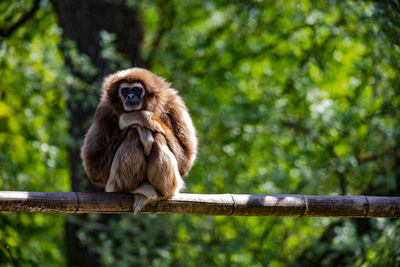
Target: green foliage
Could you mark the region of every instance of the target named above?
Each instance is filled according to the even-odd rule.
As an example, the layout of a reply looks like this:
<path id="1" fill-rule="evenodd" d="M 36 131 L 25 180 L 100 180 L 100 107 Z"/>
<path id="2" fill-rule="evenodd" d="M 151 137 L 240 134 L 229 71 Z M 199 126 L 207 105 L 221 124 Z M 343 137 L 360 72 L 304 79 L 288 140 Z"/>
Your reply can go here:
<path id="1" fill-rule="evenodd" d="M 385 5 L 367 1 L 288 1 L 284 3 L 273 1 L 186 1 L 146 1 L 129 3 L 141 9 L 145 27 L 145 38 L 142 52 L 154 72 L 163 76 L 179 90 L 191 112 L 199 135 L 200 147 L 197 163 L 186 180 L 188 191 L 198 193 L 243 193 L 266 194 L 291 193 L 327 195 L 400 195 L 400 87 L 400 49 L 398 41 L 398 27 L 394 19 L 400 17 L 394 1 L 387 1 Z M 199 266 L 209 265 L 234 266 L 293 266 L 316 265 L 399 266 L 400 227 L 398 222 L 386 219 L 356 220 L 346 219 L 304 218 L 212 217 L 180 215 L 123 216 L 106 224 L 99 222 L 97 215 L 91 215 L 89 224 L 71 216 L 70 220 L 82 226 L 77 238 L 90 247 L 104 265 Z M 0 137 L 1 151 L 0 190 L 68 191 L 67 122 L 66 97 L 79 97 L 86 84 L 71 77 L 64 67 L 58 47 L 61 32 L 56 25 L 55 14 L 43 0 L 43 7 L 34 18 L 11 36 L 0 40 Z M 63 256 L 62 217 L 36 214 L 0 214 L 0 264 L 17 262 L 35 265 L 65 263 Z M 104 31 L 102 35 L 103 55 L 111 64 L 122 59 L 113 43 L 116 36 Z M 76 53 L 76 64 L 93 74 L 97 71 Z M 73 94 L 66 94 L 66 88 L 79 87 Z M 158 31 L 166 25 L 170 25 L 167 31 Z M 82 101 L 82 105 L 94 105 Z"/>
<path id="2" fill-rule="evenodd" d="M 48 6 L 38 11 L 34 18 L 10 38 L 0 39 L 0 179 L 0 190 L 43 191 L 51 192 L 56 191 L 68 191 L 69 185 L 68 159 L 66 150 L 67 134 L 67 127 L 65 93 L 65 73 L 62 60 L 57 45 L 60 38 L 60 32 L 56 24 L 56 18 Z M 4 213 L 0 215 L 0 264 L 40 266 L 55 265 L 64 263 L 63 252 L 63 217 L 53 215 Z"/>

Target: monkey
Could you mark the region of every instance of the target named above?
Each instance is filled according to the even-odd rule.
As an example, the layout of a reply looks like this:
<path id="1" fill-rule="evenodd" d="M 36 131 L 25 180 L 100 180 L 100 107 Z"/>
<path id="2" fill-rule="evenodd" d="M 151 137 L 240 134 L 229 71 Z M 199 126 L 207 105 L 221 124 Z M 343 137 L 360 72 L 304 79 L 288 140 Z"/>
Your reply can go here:
<path id="1" fill-rule="evenodd" d="M 106 192 L 125 192 L 135 194 L 133 209 L 134 214 L 140 211 L 150 200 L 170 198 L 184 189 L 183 177 L 187 176 L 196 159 L 198 142 L 195 129 L 187 108 L 181 97 L 175 89 L 171 88 L 171 84 L 148 70 L 140 68 L 132 68 L 116 72 L 106 77 L 103 82 L 103 93 L 94 115 L 94 120 L 85 136 L 81 152 L 84 169 L 90 181 L 95 184 L 104 187 Z"/>

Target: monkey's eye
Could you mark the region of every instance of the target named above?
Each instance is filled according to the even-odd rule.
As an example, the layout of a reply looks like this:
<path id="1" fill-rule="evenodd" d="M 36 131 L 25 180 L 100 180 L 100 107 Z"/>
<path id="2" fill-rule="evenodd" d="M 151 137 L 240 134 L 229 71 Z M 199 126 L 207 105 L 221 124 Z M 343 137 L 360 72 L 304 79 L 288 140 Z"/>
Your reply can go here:
<path id="1" fill-rule="evenodd" d="M 137 94 L 141 94 L 142 90 L 142 88 L 140 87 L 135 86 L 134 88 L 133 86 L 133 91 Z"/>
<path id="2" fill-rule="evenodd" d="M 121 89 L 121 93 L 124 97 L 125 96 L 128 94 L 128 88 L 123 88 Z"/>

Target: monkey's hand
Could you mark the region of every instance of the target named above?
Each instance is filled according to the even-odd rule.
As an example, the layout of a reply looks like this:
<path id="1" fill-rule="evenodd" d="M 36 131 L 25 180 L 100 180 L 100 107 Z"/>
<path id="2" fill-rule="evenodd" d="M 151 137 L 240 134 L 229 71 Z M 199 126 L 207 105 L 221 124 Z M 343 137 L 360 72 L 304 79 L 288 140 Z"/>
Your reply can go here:
<path id="1" fill-rule="evenodd" d="M 121 114 L 119 118 L 119 126 L 121 130 L 125 130 L 129 127 L 133 128 L 137 128 L 140 138 L 141 142 L 143 146 L 145 155 L 147 156 L 150 154 L 154 140 L 151 130 L 144 125 L 148 125 L 148 117 L 151 116 L 151 112 L 144 111 L 138 112 L 125 113 Z"/>
<path id="2" fill-rule="evenodd" d="M 170 131 L 170 130 L 153 112 L 147 111 L 133 111 L 135 112 L 125 113 L 121 114 L 119 118 L 119 126 L 121 130 L 123 130 L 128 127 L 134 125 L 138 125 L 146 128 L 150 130 L 150 131 L 159 132 L 165 134 L 166 131 Z"/>
<path id="3" fill-rule="evenodd" d="M 137 127 L 138 132 L 140 137 L 141 142 L 143 146 L 145 155 L 148 156 L 149 156 L 150 153 L 154 142 L 154 139 L 151 131 L 146 128 L 142 127 Z"/>
<path id="4" fill-rule="evenodd" d="M 146 111 L 133 111 L 135 112 L 125 113 L 121 114 L 119 118 L 119 126 L 121 130 L 123 130 L 128 127 L 133 125 L 138 126 L 149 128 L 151 131 L 153 127 L 149 127 L 151 123 L 150 123 L 152 115 L 152 112 Z"/>
<path id="5" fill-rule="evenodd" d="M 137 122 L 141 121 L 142 117 L 139 113 L 140 112 L 132 112 L 130 113 L 124 113 L 119 116 L 119 127 L 121 130 L 125 130 L 128 127 L 135 124 L 139 125 L 139 123 Z"/>

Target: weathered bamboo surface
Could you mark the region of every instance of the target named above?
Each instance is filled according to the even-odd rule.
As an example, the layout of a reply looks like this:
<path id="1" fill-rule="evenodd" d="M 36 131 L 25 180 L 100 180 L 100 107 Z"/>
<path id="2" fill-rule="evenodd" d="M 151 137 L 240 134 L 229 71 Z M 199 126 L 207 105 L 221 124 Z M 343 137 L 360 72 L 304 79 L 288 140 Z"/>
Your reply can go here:
<path id="1" fill-rule="evenodd" d="M 225 194 L 180 194 L 168 200 L 160 200 L 149 203 L 140 213 L 159 213 L 182 214 L 241 216 L 287 216 L 310 217 L 349 217 L 360 218 L 377 217 L 400 218 L 400 197 L 366 196 L 321 196 L 299 195 L 259 195 Z M 64 213 L 131 213 L 134 195 L 121 193 L 88 193 L 76 192 L 60 193 L 5 191 L 0 191 L 0 211 L 17 212 Z"/>

